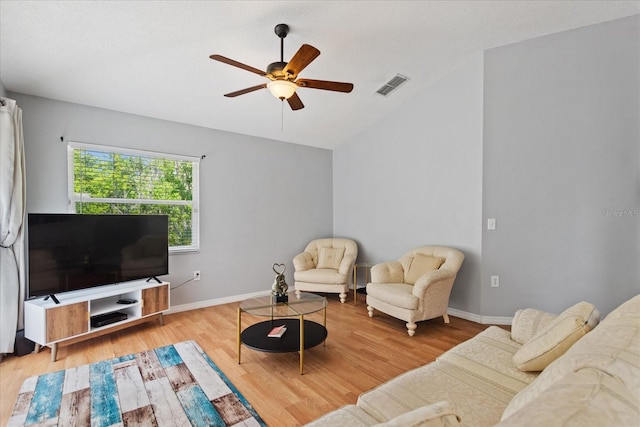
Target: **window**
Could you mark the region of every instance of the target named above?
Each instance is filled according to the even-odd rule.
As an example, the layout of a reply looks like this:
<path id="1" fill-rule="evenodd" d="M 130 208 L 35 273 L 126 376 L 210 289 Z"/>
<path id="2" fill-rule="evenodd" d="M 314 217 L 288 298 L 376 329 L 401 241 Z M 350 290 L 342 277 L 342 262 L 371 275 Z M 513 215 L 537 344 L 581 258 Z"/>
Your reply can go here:
<path id="1" fill-rule="evenodd" d="M 169 216 L 169 238 L 170 252 L 199 251 L 199 158 L 70 142 L 68 148 L 68 189 L 71 212 L 82 214 L 165 214 Z"/>

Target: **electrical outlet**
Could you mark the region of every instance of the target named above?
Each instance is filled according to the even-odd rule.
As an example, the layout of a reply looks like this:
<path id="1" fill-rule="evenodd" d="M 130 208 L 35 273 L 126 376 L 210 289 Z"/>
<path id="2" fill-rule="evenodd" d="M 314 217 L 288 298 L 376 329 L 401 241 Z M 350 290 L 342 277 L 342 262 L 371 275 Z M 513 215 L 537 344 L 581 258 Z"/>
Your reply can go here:
<path id="1" fill-rule="evenodd" d="M 201 277 L 200 272 L 201 271 L 194 271 L 193 275 L 193 279 L 196 281 L 199 281 Z"/>
<path id="2" fill-rule="evenodd" d="M 500 286 L 499 281 L 499 276 L 491 276 L 491 287 L 493 287 L 497 288 Z"/>
<path id="3" fill-rule="evenodd" d="M 490 230 L 496 230 L 496 219 L 494 218 L 488 218 L 487 221 L 487 229 Z"/>

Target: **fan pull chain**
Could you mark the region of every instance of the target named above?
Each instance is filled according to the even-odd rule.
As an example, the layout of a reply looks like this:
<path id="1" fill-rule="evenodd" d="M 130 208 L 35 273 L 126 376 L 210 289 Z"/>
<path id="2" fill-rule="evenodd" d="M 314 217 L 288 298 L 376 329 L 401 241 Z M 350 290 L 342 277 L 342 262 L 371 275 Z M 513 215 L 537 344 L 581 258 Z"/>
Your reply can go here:
<path id="1" fill-rule="evenodd" d="M 284 132 L 284 100 L 281 100 L 281 132 Z"/>

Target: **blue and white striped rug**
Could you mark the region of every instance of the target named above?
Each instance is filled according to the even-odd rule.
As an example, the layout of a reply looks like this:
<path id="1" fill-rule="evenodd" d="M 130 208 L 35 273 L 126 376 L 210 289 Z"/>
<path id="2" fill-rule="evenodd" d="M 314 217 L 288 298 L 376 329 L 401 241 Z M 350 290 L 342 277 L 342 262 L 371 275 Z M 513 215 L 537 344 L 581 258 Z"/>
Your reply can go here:
<path id="1" fill-rule="evenodd" d="M 194 340 L 180 343 L 126 356 L 56 372 L 28 378 L 23 384 L 8 426 L 19 426 L 36 424 L 50 426 L 140 426 L 267 426 L 258 414 Z"/>

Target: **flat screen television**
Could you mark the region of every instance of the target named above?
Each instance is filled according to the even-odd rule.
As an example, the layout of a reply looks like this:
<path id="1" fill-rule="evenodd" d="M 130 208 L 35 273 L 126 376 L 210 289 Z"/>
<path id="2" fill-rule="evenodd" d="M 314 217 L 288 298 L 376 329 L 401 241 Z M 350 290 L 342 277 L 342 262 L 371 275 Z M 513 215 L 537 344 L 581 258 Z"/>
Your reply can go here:
<path id="1" fill-rule="evenodd" d="M 29 213 L 27 222 L 28 246 L 28 275 L 27 298 L 32 298 L 53 295 L 70 291 L 142 279 L 147 279 L 168 274 L 168 215 L 114 215 Z"/>

